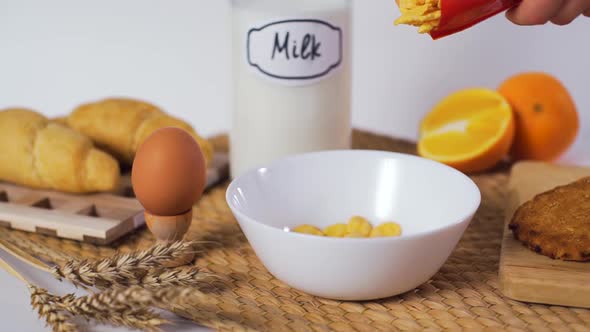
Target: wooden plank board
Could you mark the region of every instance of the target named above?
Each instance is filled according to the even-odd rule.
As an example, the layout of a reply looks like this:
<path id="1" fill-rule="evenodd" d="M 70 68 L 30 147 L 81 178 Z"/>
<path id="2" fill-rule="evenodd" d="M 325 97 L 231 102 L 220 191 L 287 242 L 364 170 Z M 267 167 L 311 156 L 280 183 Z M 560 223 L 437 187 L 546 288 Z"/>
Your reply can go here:
<path id="1" fill-rule="evenodd" d="M 524 162 L 515 165 L 512 170 L 509 183 L 509 195 L 507 202 L 505 227 L 503 236 L 499 275 L 501 291 L 507 296 L 516 300 L 530 302 L 590 308 L 590 262 L 569 262 L 552 259 L 534 252 L 515 239 L 507 226 L 517 208 L 538 194 L 551 189 L 557 186 L 567 184 L 586 176 L 590 176 L 590 168 L 562 166 L 535 162 Z"/>
<path id="2" fill-rule="evenodd" d="M 112 193 L 103 193 L 83 195 L 77 195 L 45 190 L 37 190 L 0 182 L 0 226 L 8 227 L 25 231 L 41 233 L 58 237 L 100 244 L 107 244 L 143 225 L 143 207 L 134 197 L 129 174 L 122 178 L 121 187 Z M 229 162 L 227 154 L 217 153 L 207 172 L 207 189 L 224 180 L 229 174 Z"/>

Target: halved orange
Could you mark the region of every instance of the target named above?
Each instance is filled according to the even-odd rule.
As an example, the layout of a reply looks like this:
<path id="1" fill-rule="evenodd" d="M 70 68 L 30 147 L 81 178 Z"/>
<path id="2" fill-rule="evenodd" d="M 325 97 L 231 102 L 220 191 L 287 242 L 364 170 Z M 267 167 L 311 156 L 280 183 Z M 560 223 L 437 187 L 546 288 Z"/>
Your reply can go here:
<path id="1" fill-rule="evenodd" d="M 420 129 L 420 139 L 418 145 L 418 152 L 421 156 L 444 163 L 464 172 L 477 172 L 489 169 L 494 166 L 507 155 L 511 147 L 515 132 L 513 113 L 510 105 L 504 97 L 495 91 L 483 88 L 473 88 L 456 92 L 446 97 L 423 119 Z"/>

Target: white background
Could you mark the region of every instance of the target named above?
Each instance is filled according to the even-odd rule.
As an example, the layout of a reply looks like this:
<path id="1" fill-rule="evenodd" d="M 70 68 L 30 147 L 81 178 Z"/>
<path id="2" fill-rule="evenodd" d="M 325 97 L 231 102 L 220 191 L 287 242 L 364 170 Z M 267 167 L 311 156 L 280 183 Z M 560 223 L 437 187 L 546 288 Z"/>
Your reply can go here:
<path id="1" fill-rule="evenodd" d="M 229 0 L 112 0 L 94 1 L 56 0 L 50 1 L 0 0 L 0 108 L 12 106 L 30 107 L 52 116 L 68 113 L 79 103 L 112 95 L 139 97 L 158 104 L 168 111 L 188 120 L 202 133 L 207 135 L 226 131 L 230 125 L 230 57 Z M 517 27 L 509 23 L 500 15 L 463 33 L 435 42 L 407 27 L 393 27 L 392 21 L 398 14 L 392 0 L 359 0 L 354 2 L 353 101 L 353 122 L 356 126 L 399 137 L 415 138 L 419 120 L 437 100 L 453 90 L 474 86 L 495 87 L 508 76 L 524 70 L 542 70 L 557 75 L 569 88 L 579 107 L 583 128 L 577 143 L 563 161 L 590 162 L 590 131 L 590 19 L 582 18 L 569 26 Z M 29 310 L 27 290 L 4 272 L 0 272 L 0 327 L 7 331 L 41 331 L 41 325 Z M 39 282 L 45 285 L 49 279 L 38 276 Z"/>

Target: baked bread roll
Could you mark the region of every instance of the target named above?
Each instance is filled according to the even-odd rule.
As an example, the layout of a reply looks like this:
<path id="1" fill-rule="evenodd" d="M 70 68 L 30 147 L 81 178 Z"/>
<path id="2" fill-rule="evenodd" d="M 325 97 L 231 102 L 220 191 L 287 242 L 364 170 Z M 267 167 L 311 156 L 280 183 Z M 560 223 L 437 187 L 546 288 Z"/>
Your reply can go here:
<path id="1" fill-rule="evenodd" d="M 117 161 L 111 156 L 95 147 L 89 138 L 65 126 L 51 122 L 41 114 L 25 109 L 7 109 L 0 111 L 0 180 L 36 188 L 50 189 L 75 193 L 80 193 L 102 191 L 110 191 L 116 189 L 120 178 L 120 170 Z"/>
<path id="2" fill-rule="evenodd" d="M 165 127 L 177 127 L 185 130 L 193 136 L 200 146 L 208 163 L 213 158 L 213 149 L 208 141 L 200 137 L 190 125 L 165 113 L 156 106 L 142 101 L 123 98 L 110 98 L 78 106 L 68 117 L 67 122 L 70 127 L 89 137 L 100 147 L 111 153 L 124 164 L 131 165 L 137 149 L 148 136 L 156 130 Z"/>

